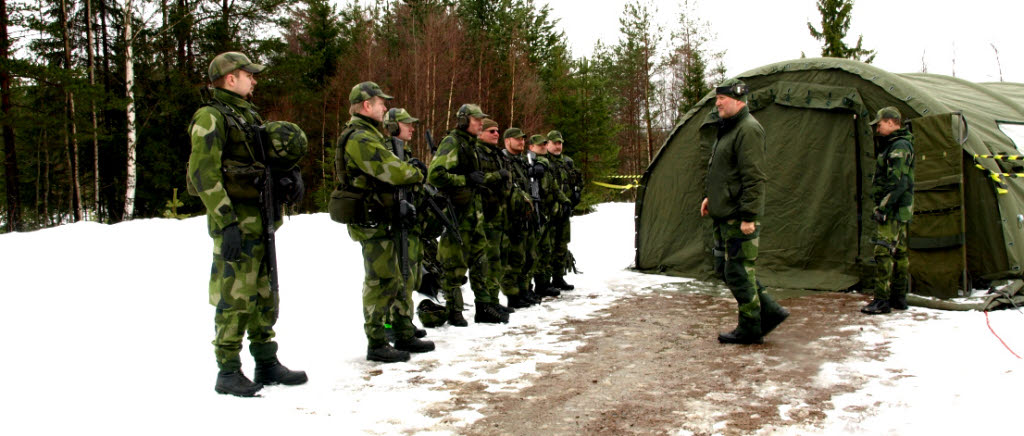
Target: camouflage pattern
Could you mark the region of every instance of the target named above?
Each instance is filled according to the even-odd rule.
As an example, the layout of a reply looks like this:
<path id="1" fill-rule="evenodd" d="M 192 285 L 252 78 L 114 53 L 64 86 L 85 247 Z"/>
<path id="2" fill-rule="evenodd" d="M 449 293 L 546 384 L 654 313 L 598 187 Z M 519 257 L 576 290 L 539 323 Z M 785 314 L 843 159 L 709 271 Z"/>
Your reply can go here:
<path id="1" fill-rule="evenodd" d="M 420 120 L 411 116 L 406 109 L 402 108 L 396 108 L 394 112 L 389 111 L 386 115 L 392 121 L 403 123 L 410 124 L 418 123 Z"/>
<path id="2" fill-rule="evenodd" d="M 346 183 L 350 186 L 370 192 L 368 201 L 373 202 L 386 213 L 375 226 L 347 225 L 350 239 L 361 243 L 365 272 L 362 293 L 364 328 L 369 348 L 384 346 L 387 342 L 384 324 L 390 319 L 397 339 L 406 339 L 412 337 L 412 296 L 407 290 L 408 284 L 401 276 L 397 243 L 393 229 L 391 211 L 397 186 L 416 184 L 423 181 L 423 176 L 417 168 L 397 158 L 372 119 L 355 114 L 346 125 L 346 131 L 352 130 L 346 142 L 337 146 L 344 151 L 344 159 Z M 410 237 L 410 260 L 419 246 L 417 238 Z"/>
<path id="3" fill-rule="evenodd" d="M 889 220 L 885 223 L 877 225 L 875 236 L 874 257 L 876 265 L 874 280 L 875 284 L 874 297 L 878 299 L 888 300 L 893 296 L 905 296 L 909 288 L 908 228 L 910 223 L 896 220 Z"/>
<path id="4" fill-rule="evenodd" d="M 484 224 L 484 230 L 488 243 L 486 251 L 488 265 L 487 272 L 487 287 L 492 302 L 499 302 L 499 292 L 508 295 L 518 295 L 519 287 L 506 288 L 501 285 L 505 270 L 502 260 L 502 253 L 501 248 L 508 236 L 507 211 L 507 206 L 512 193 L 512 180 L 503 180 L 499 172 L 503 169 L 509 171 L 502 156 L 502 152 L 497 145 L 493 145 L 477 140 L 475 148 L 481 171 L 484 171 L 487 184 L 481 192 L 481 200 L 483 208 Z M 498 127 L 495 123 L 490 127 Z"/>
<path id="5" fill-rule="evenodd" d="M 384 93 L 380 87 L 374 82 L 367 81 L 357 84 L 351 89 L 349 97 L 350 104 L 354 105 L 371 99 L 374 97 L 379 97 L 386 100 L 394 99 L 393 97 Z"/>
<path id="6" fill-rule="evenodd" d="M 890 106 L 882 108 L 878 111 L 875 118 L 869 122 L 869 125 L 874 125 L 878 124 L 881 120 L 886 119 L 890 119 L 894 120 L 898 125 L 901 120 L 901 115 L 897 108 Z"/>
<path id="7" fill-rule="evenodd" d="M 502 138 L 520 138 L 526 136 L 524 132 L 519 128 L 514 127 L 510 127 L 503 133 Z"/>
<path id="8" fill-rule="evenodd" d="M 501 240 L 501 263 L 504 271 L 502 275 L 501 286 L 506 295 L 515 295 L 509 291 L 516 288 L 517 294 L 528 289 L 531 276 L 532 264 L 527 263 L 530 259 L 528 252 L 529 248 L 528 239 L 532 238 L 535 227 L 535 219 L 533 215 L 533 206 L 528 193 L 529 189 L 529 180 L 527 176 L 527 164 L 522 154 L 514 155 L 503 149 L 500 154 L 510 172 L 511 178 L 512 190 L 506 209 L 506 224 L 505 231 L 507 236 Z M 512 133 L 512 135 L 522 135 L 521 131 Z"/>
<path id="9" fill-rule="evenodd" d="M 565 205 L 570 202 L 559 187 L 553 165 L 548 159 L 549 154 L 539 155 L 533 152 L 527 152 L 527 159 L 539 163 L 546 169 L 540 181 L 540 190 L 542 223 L 537 230 L 535 236 L 531 242 L 531 250 L 533 262 L 533 275 L 551 276 L 554 271 L 552 263 L 549 256 L 553 249 L 554 241 L 554 233 L 556 221 L 563 215 Z"/>
<path id="10" fill-rule="evenodd" d="M 463 104 L 457 112 L 457 116 L 464 116 L 476 118 L 481 119 L 489 117 L 489 115 L 485 114 L 482 110 L 479 105 L 473 104 Z"/>
<path id="11" fill-rule="evenodd" d="M 552 142 L 564 142 L 564 141 L 562 133 L 556 130 L 551 130 L 546 136 L 547 139 Z"/>
<path id="12" fill-rule="evenodd" d="M 285 170 L 293 168 L 306 153 L 308 149 L 307 137 L 299 126 L 293 123 L 284 121 L 273 121 L 265 123 L 264 127 L 268 141 L 263 143 L 267 148 L 267 154 L 272 167 Z"/>
<path id="13" fill-rule="evenodd" d="M 906 129 L 900 129 L 885 137 L 879 139 L 879 152 L 876 157 L 876 167 L 872 182 L 872 188 L 871 192 L 877 208 L 889 218 L 898 220 L 902 222 L 909 222 L 913 215 L 913 199 L 915 175 L 915 155 L 913 145 L 913 135 Z"/>
<path id="14" fill-rule="evenodd" d="M 738 327 L 740 335 L 762 336 L 761 322 L 765 319 L 779 319 L 784 311 L 767 293 L 756 277 L 755 263 L 758 255 L 759 245 L 760 223 L 755 222 L 755 232 L 746 236 L 740 229 L 741 222 L 737 220 L 714 220 L 714 233 L 715 245 L 724 247 L 724 258 L 723 279 L 731 291 L 738 304 Z"/>
<path id="15" fill-rule="evenodd" d="M 246 55 L 238 52 L 226 52 L 218 55 L 211 61 L 208 70 L 208 79 L 212 82 L 238 69 L 243 69 L 253 74 L 257 74 L 263 71 L 266 67 L 262 65 L 253 63 Z"/>
<path id="16" fill-rule="evenodd" d="M 485 303 L 493 303 L 488 287 L 486 254 L 487 244 L 484 223 L 482 198 L 467 183 L 466 175 L 480 168 L 474 150 L 476 139 L 463 129 L 453 129 L 440 143 L 436 154 L 430 164 L 428 174 L 428 182 L 443 191 L 452 202 L 455 214 L 459 219 L 458 228 L 464 243 L 460 245 L 448 231 L 441 235 L 438 248 L 438 259 L 444 269 L 441 285 L 449 310 L 462 311 L 464 307 L 461 288 L 467 281 L 465 274 L 470 273 L 469 281 L 476 300 Z"/>
<path id="17" fill-rule="evenodd" d="M 221 111 L 211 106 L 204 106 L 195 112 L 189 127 L 192 148 L 189 160 L 188 175 L 206 209 L 208 233 L 213 239 L 213 258 L 209 287 L 209 302 L 216 307 L 214 348 L 217 361 L 222 370 L 230 371 L 240 368 L 239 354 L 243 338 L 247 331 L 251 344 L 271 344 L 278 311 L 278 296 L 271 293 L 264 242 L 263 225 L 257 201 L 232 199 L 225 190 L 222 170 L 226 162 L 254 163 L 254 152 L 241 125 L 229 128 Z M 256 114 L 252 105 L 240 96 L 222 89 L 215 89 L 212 97 L 232 110 L 250 125 L 262 125 L 262 119 Z M 223 229 L 236 224 L 242 233 L 242 253 L 239 261 L 229 262 L 224 260 L 221 254 Z M 257 351 L 271 345 L 257 346 Z M 282 225 L 280 220 L 274 226 Z"/>
<path id="18" fill-rule="evenodd" d="M 876 225 L 874 256 L 876 265 L 875 276 L 875 298 L 886 299 L 892 295 L 905 296 L 909 285 L 909 259 L 907 249 L 907 235 L 909 224 L 913 216 L 913 204 L 915 155 L 913 145 L 913 135 L 906 129 L 900 129 L 879 140 L 880 151 L 877 156 L 875 173 L 872 185 L 872 193 L 877 209 L 885 214 L 887 218 L 886 222 Z M 883 116 L 886 109 L 881 109 L 878 116 Z"/>
<path id="19" fill-rule="evenodd" d="M 552 276 L 562 276 L 574 268 L 571 254 L 567 248 L 571 238 L 571 212 L 574 206 L 571 196 L 575 189 L 575 171 L 573 167 L 571 158 L 562 154 L 549 153 L 547 157 L 551 161 L 555 178 L 560 190 L 565 195 L 565 202 L 561 204 L 563 214 L 553 221 L 551 264 Z"/>

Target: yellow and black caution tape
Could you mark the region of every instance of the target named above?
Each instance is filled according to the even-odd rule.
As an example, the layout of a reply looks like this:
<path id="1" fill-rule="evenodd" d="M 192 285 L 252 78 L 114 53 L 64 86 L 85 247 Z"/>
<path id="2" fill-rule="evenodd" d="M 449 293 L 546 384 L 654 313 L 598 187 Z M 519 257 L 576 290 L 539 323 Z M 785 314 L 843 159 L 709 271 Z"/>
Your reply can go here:
<path id="1" fill-rule="evenodd" d="M 976 159 L 980 159 L 978 158 L 985 159 L 1004 160 L 1013 161 L 1020 160 L 1024 160 L 1024 155 L 1005 155 L 1001 154 L 997 155 L 983 155 L 975 154 L 972 156 Z"/>
<path id="2" fill-rule="evenodd" d="M 1008 194 L 1008 186 L 1002 179 L 1002 177 L 1011 178 L 1024 178 L 1024 174 L 1015 174 L 997 173 L 983 166 L 975 160 L 975 167 L 987 174 L 988 178 L 992 179 L 995 185 L 997 194 Z"/>
<path id="3" fill-rule="evenodd" d="M 616 179 L 614 178 L 634 179 L 640 179 L 644 176 L 640 175 L 614 175 L 610 176 L 606 176 L 605 178 L 609 178 Z"/>
<path id="4" fill-rule="evenodd" d="M 611 189 L 617 189 L 623 192 L 641 186 L 635 179 L 630 184 L 624 185 L 618 185 L 600 182 L 596 181 L 592 181 L 593 184 Z"/>

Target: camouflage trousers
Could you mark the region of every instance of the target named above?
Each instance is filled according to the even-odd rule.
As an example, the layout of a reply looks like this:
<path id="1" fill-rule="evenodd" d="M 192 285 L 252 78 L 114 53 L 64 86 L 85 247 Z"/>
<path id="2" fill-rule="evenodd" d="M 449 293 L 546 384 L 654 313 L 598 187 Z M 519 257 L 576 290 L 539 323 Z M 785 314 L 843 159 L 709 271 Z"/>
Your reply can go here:
<path id="1" fill-rule="evenodd" d="M 413 260 L 414 252 L 419 257 L 422 250 L 418 237 L 409 236 L 410 277 L 407 282 L 401 274 L 399 258 L 399 248 L 395 237 L 370 239 L 361 242 L 365 273 L 362 294 L 364 329 L 369 347 L 376 348 L 387 344 L 385 323 L 389 321 L 397 339 L 407 339 L 413 337 L 414 329 L 412 324 L 413 304 L 410 286 L 419 276 L 418 262 Z"/>
<path id="2" fill-rule="evenodd" d="M 262 238 L 246 234 L 242 242 L 241 258 L 234 262 L 225 261 L 221 255 L 222 237 L 214 236 L 214 250 L 209 287 L 209 302 L 216 307 L 215 320 L 215 337 L 212 343 L 219 368 L 223 371 L 233 371 L 241 368 L 239 356 L 242 346 L 243 337 L 247 332 L 250 343 L 250 352 L 257 361 L 266 361 L 276 356 L 277 344 L 272 341 L 275 335 L 273 328 L 278 318 L 279 304 L 278 295 L 271 292 L 268 264 L 265 260 L 265 246 Z"/>
<path id="3" fill-rule="evenodd" d="M 550 277 L 552 268 L 549 256 L 551 252 L 553 240 L 551 222 L 542 225 L 535 231 L 533 232 L 532 237 L 528 240 L 530 257 L 532 258 L 530 276 L 545 276 Z"/>
<path id="4" fill-rule="evenodd" d="M 508 247 L 509 236 L 503 219 L 497 219 L 492 222 L 485 223 L 485 233 L 488 241 L 488 245 L 486 250 L 488 261 L 487 274 L 488 272 L 488 288 L 490 296 L 493 302 L 497 303 L 499 300 L 499 294 L 512 295 L 517 295 L 519 291 L 518 286 L 509 287 L 505 286 L 504 278 L 506 271 L 507 260 L 503 260 L 506 256 L 503 247 Z"/>
<path id="5" fill-rule="evenodd" d="M 530 250 L 533 231 L 528 229 L 510 235 L 501 240 L 501 259 L 504 272 L 501 283 L 502 288 L 506 295 L 515 295 L 528 289 L 531 278 L 531 272 L 533 259 Z M 514 288 L 515 292 L 511 292 Z"/>
<path id="6" fill-rule="evenodd" d="M 552 255 L 552 260 L 551 264 L 552 272 L 552 276 L 563 276 L 572 270 L 571 257 L 568 247 L 571 237 L 570 219 L 567 218 L 555 225 L 553 230 Z"/>
<path id="7" fill-rule="evenodd" d="M 461 245 L 447 230 L 442 234 L 438 246 L 438 260 L 444 268 L 444 274 L 441 281 L 442 288 L 449 310 L 463 311 L 464 307 L 461 287 L 467 282 L 467 270 L 469 274 L 469 280 L 475 300 L 486 303 L 493 303 L 488 286 L 488 260 L 486 252 L 488 243 L 485 231 L 480 197 L 476 196 L 468 205 L 456 209 L 456 215 L 459 219 L 458 226 L 463 243 Z"/>
<path id="8" fill-rule="evenodd" d="M 737 220 L 716 220 L 714 224 L 715 247 L 723 247 L 724 260 L 721 272 L 724 280 L 737 302 L 738 308 L 738 328 L 741 335 L 762 336 L 761 321 L 765 318 L 774 318 L 784 310 L 767 293 L 756 277 L 755 263 L 758 255 L 760 227 L 760 223 L 755 223 L 755 232 L 746 236 L 740 229 L 741 222 Z"/>
<path id="9" fill-rule="evenodd" d="M 908 236 L 908 223 L 895 220 L 890 220 L 878 226 L 875 233 L 874 257 L 876 265 L 874 298 L 888 300 L 892 295 L 903 296 L 907 295 L 909 284 L 909 262 L 907 242 Z"/>

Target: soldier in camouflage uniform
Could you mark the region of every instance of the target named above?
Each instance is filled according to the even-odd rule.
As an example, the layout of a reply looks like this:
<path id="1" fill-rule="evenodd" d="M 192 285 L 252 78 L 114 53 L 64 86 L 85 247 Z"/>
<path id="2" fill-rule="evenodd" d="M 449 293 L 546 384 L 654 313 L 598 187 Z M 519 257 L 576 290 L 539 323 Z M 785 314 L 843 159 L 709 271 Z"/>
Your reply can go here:
<path id="1" fill-rule="evenodd" d="M 909 284 L 909 261 L 907 247 L 908 229 L 913 213 L 914 175 L 915 159 L 912 134 L 901 123 L 901 115 L 895 107 L 887 107 L 878 111 L 877 117 L 869 123 L 875 126 L 878 136 L 876 166 L 872 186 L 872 193 L 876 206 L 872 215 L 877 224 L 874 254 L 876 266 L 874 300 L 862 309 L 862 313 L 871 314 L 889 313 L 893 309 L 904 310 L 908 308 L 906 300 Z"/>
<path id="2" fill-rule="evenodd" d="M 551 286 L 552 263 L 546 259 L 546 255 L 552 252 L 554 240 L 554 222 L 566 213 L 565 206 L 570 203 L 558 184 L 553 166 L 548 159 L 547 138 L 542 135 L 533 135 L 530 139 L 530 151 L 526 153 L 526 158 L 530 167 L 528 175 L 533 183 L 538 183 L 540 200 L 539 213 L 541 222 L 535 235 L 532 239 L 533 276 L 535 285 L 535 293 L 542 297 L 547 296 L 556 297 L 560 295 L 560 291 L 556 288 Z"/>
<path id="3" fill-rule="evenodd" d="M 209 235 L 213 238 L 213 263 L 209 287 L 209 302 L 216 307 L 214 348 L 219 371 L 215 387 L 217 393 L 252 397 L 266 384 L 301 384 L 307 381 L 306 373 L 287 369 L 278 362 L 274 328 L 278 315 L 280 297 L 271 290 L 264 229 L 258 196 L 263 184 L 253 177 L 255 169 L 261 176 L 269 162 L 267 158 L 268 151 L 258 139 L 262 119 L 248 100 L 257 81 L 254 75 L 264 70 L 264 66 L 252 62 L 243 53 L 227 52 L 214 57 L 209 67 L 208 76 L 213 86 L 211 100 L 195 112 L 189 127 L 192 148 L 188 166 L 187 180 L 206 208 Z M 242 374 L 239 355 L 246 332 L 250 342 L 249 350 L 256 362 L 255 383 Z M 293 189 L 301 189 L 301 178 L 289 181 Z M 250 177 L 227 177 L 247 172 Z M 295 198 L 297 192 L 287 192 L 285 196 Z M 298 171 L 289 171 L 289 176 L 294 178 Z M 278 218 L 275 227 L 282 225 Z"/>
<path id="4" fill-rule="evenodd" d="M 508 323 L 508 314 L 499 312 L 494 305 L 498 303 L 492 296 L 488 287 L 488 260 L 486 252 L 488 242 L 484 228 L 482 195 L 485 187 L 501 181 L 501 175 L 497 172 L 482 172 L 475 150 L 476 137 L 482 129 L 482 122 L 487 116 L 476 104 L 464 104 L 456 111 L 457 125 L 440 143 L 437 152 L 429 167 L 428 182 L 443 191 L 450 201 L 459 220 L 458 227 L 464 243 L 459 243 L 450 232 L 444 232 L 439 240 L 438 257 L 445 271 L 442 281 L 442 291 L 445 296 L 450 325 L 459 326 L 468 325 L 461 313 L 464 309 L 461 287 L 466 283 L 467 270 L 476 305 L 475 321 L 479 323 Z"/>
<path id="5" fill-rule="evenodd" d="M 507 314 L 513 313 L 516 306 L 511 303 L 516 300 L 513 296 L 519 293 L 518 287 L 503 287 L 502 283 L 505 271 L 502 261 L 502 246 L 507 244 L 507 204 L 512 193 L 512 184 L 509 171 L 498 144 L 499 134 L 498 124 L 491 119 L 487 118 L 482 121 L 482 129 L 477 139 L 476 146 L 477 159 L 480 164 L 480 169 L 486 174 L 498 173 L 501 177 L 493 183 L 485 184 L 481 192 L 484 220 L 484 229 L 488 242 L 486 251 L 487 259 L 488 288 L 494 309 Z M 500 304 L 499 293 L 504 293 L 509 300 L 510 308 Z"/>
<path id="6" fill-rule="evenodd" d="M 504 271 L 501 284 L 503 290 L 516 289 L 516 293 L 507 293 L 510 307 L 518 308 L 531 306 L 540 302 L 540 298 L 535 295 L 530 287 L 531 276 L 530 272 L 531 266 L 527 264 L 528 239 L 537 226 L 536 216 L 529 193 L 530 181 L 527 174 L 529 170 L 523 157 L 525 146 L 525 134 L 521 129 L 513 127 L 506 130 L 503 135 L 504 147 L 499 156 L 504 162 L 504 166 L 509 169 L 511 189 L 509 197 L 505 206 L 506 216 L 504 231 L 507 236 L 502 239 L 501 250 L 501 264 Z"/>
<path id="7" fill-rule="evenodd" d="M 414 216 L 399 217 L 395 206 L 397 187 L 411 188 L 424 181 L 424 165 L 398 160 L 379 128 L 386 110 L 385 100 L 393 99 L 372 82 L 363 82 L 352 87 L 349 98 L 351 118 L 345 126 L 336 149 L 335 167 L 342 190 L 359 194 L 363 198 L 361 221 L 348 224 L 348 232 L 351 239 L 361 244 L 365 270 L 362 294 L 365 333 L 368 341 L 367 360 L 386 362 L 407 361 L 410 357 L 409 352 L 428 352 L 434 349 L 434 343 L 416 338 L 412 318 L 413 311 L 411 298 L 407 298 L 407 283 L 401 273 L 396 226 L 398 219 L 415 220 Z M 387 316 L 392 316 L 392 326 L 396 340 L 393 348 L 387 341 L 385 322 Z M 410 243 L 410 253 L 417 249 Z"/>
<path id="8" fill-rule="evenodd" d="M 551 162 L 560 188 L 570 202 L 563 204 L 563 216 L 554 222 L 553 228 L 552 277 L 551 286 L 564 291 L 573 290 L 574 286 L 564 281 L 564 275 L 570 271 L 575 271 L 575 261 L 568 247 L 571 237 L 571 217 L 573 208 L 580 202 L 582 188 L 581 177 L 575 167 L 572 159 L 562 153 L 564 141 L 562 134 L 556 130 L 552 130 L 547 134 L 548 144 L 548 158 Z"/>
<path id="9" fill-rule="evenodd" d="M 710 216 L 713 220 L 715 245 L 725 247 L 724 279 L 738 303 L 738 327 L 732 331 L 718 335 L 719 342 L 746 344 L 763 343 L 763 338 L 790 314 L 772 299 L 756 279 L 755 263 L 758 252 L 760 225 L 758 221 L 763 212 L 766 177 L 762 170 L 766 145 L 764 129 L 746 108 L 746 97 L 750 89 L 738 79 L 729 79 L 716 88 L 716 113 L 709 114 L 712 123 L 704 123 L 707 127 L 716 129 L 717 139 L 713 146 L 705 183 L 706 195 L 700 207 L 701 216 Z"/>
<path id="10" fill-rule="evenodd" d="M 408 248 L 409 276 L 407 280 L 404 294 L 405 304 L 392 305 L 392 311 L 388 318 L 389 325 L 401 324 L 403 318 L 400 309 L 413 306 L 412 293 L 420 287 L 423 277 L 424 249 L 426 241 L 436 239 L 443 228 L 438 219 L 433 219 L 433 214 L 423 200 L 428 192 L 419 184 L 410 187 L 410 199 L 413 203 L 416 213 L 415 223 L 408 228 Z M 404 160 L 422 169 L 422 173 L 426 174 L 425 165 L 413 155 L 412 149 L 409 145 L 415 131 L 415 125 L 419 120 L 413 117 L 403 108 L 391 108 L 386 113 L 382 122 L 384 129 L 391 137 L 388 142 L 389 148 L 402 147 Z M 415 328 L 415 337 L 420 338 L 426 336 L 426 330 Z M 388 331 L 393 333 L 394 329 Z"/>

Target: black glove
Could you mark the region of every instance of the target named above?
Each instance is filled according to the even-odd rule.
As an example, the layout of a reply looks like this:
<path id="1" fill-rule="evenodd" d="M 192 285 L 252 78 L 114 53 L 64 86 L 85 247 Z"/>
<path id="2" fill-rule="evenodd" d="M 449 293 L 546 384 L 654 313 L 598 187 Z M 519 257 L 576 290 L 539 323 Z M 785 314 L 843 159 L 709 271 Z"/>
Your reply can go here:
<path id="1" fill-rule="evenodd" d="M 533 166 L 528 169 L 528 176 L 531 178 L 542 178 L 545 172 L 545 169 L 543 165 L 539 163 L 534 163 Z"/>
<path id="2" fill-rule="evenodd" d="M 304 196 L 304 184 L 300 170 L 296 167 L 277 179 L 276 183 L 277 187 L 277 200 L 285 204 L 291 205 L 300 202 Z"/>
<path id="3" fill-rule="evenodd" d="M 510 179 L 510 175 L 509 171 L 503 168 L 498 170 L 499 175 L 500 174 L 502 182 L 503 181 L 507 181 Z"/>
<path id="4" fill-rule="evenodd" d="M 427 176 L 428 172 L 427 166 L 423 162 L 416 158 L 412 158 L 407 162 L 411 165 L 417 168 L 422 174 L 425 181 Z"/>
<path id="5" fill-rule="evenodd" d="M 485 180 L 485 174 L 481 171 L 474 171 L 467 175 L 466 176 L 467 185 L 480 185 L 484 184 Z"/>
<path id="6" fill-rule="evenodd" d="M 887 217 L 885 213 L 878 208 L 876 207 L 873 212 L 872 219 L 878 223 L 879 224 L 883 224 L 887 221 Z"/>
<path id="7" fill-rule="evenodd" d="M 221 254 L 224 260 L 233 262 L 240 260 L 242 239 L 240 230 L 237 224 L 231 224 L 222 230 Z"/>
<path id="8" fill-rule="evenodd" d="M 403 227 L 407 229 L 414 227 L 416 223 L 417 219 L 417 213 L 416 209 L 414 205 L 408 202 L 403 200 L 399 206 L 399 212 Z"/>

